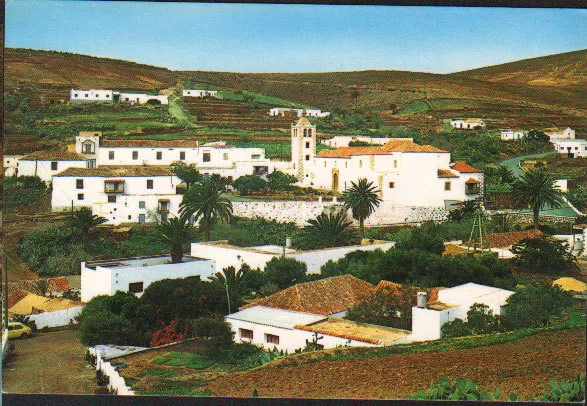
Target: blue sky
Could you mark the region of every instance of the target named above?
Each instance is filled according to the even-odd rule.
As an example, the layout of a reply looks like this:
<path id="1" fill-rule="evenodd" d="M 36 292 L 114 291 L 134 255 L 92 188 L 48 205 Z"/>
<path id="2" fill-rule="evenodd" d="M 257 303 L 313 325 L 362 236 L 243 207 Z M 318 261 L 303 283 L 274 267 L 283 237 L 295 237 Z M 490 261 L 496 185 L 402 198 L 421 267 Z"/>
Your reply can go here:
<path id="1" fill-rule="evenodd" d="M 176 69 L 252 72 L 307 72 L 383 69 L 446 73 L 538 56 L 587 48 L 586 10 L 359 6 L 165 3 L 9 0 L 6 6 L 6 46 L 65 51 L 128 60 Z"/>

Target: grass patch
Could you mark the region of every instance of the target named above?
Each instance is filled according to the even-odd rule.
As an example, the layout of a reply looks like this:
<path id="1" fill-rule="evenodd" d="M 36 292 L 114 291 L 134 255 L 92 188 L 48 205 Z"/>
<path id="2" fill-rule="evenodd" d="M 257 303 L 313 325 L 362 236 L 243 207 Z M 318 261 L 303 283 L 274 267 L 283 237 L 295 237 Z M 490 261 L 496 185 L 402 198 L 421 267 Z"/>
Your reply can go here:
<path id="1" fill-rule="evenodd" d="M 25 187 L 18 185 L 14 178 L 6 178 L 3 185 L 3 201 L 5 210 L 16 210 L 21 209 L 26 206 L 30 206 L 37 203 L 42 197 L 46 196 L 49 192 L 46 187 Z"/>
<path id="2" fill-rule="evenodd" d="M 224 100 L 230 100 L 235 101 L 265 104 L 282 107 L 303 108 L 310 108 L 312 107 L 299 103 L 293 102 L 291 101 L 254 92 L 230 89 L 225 89 L 221 91 L 221 93 Z"/>
<path id="3" fill-rule="evenodd" d="M 162 365 L 176 367 L 184 367 L 188 368 L 201 370 L 212 366 L 214 362 L 205 358 L 205 357 L 199 354 L 183 353 L 174 352 L 157 357 L 151 361 L 153 363 L 157 365 Z"/>
<path id="4" fill-rule="evenodd" d="M 136 389 L 137 393 L 147 395 L 156 395 L 179 396 L 213 396 L 212 392 L 207 390 L 203 391 L 199 389 L 203 384 L 204 382 L 197 380 L 176 380 L 163 378 L 151 384 L 146 388 Z"/>
<path id="5" fill-rule="evenodd" d="M 430 104 L 425 101 L 421 100 L 416 100 L 414 101 L 413 101 L 407 105 L 399 109 L 396 114 L 401 115 L 401 114 L 405 114 L 425 112 L 430 110 Z"/>
<path id="6" fill-rule="evenodd" d="M 168 378 L 172 378 L 183 375 L 177 371 L 167 369 L 153 368 L 148 368 L 142 373 L 141 377 L 153 377 Z M 129 380 L 125 377 L 125 381 Z"/>

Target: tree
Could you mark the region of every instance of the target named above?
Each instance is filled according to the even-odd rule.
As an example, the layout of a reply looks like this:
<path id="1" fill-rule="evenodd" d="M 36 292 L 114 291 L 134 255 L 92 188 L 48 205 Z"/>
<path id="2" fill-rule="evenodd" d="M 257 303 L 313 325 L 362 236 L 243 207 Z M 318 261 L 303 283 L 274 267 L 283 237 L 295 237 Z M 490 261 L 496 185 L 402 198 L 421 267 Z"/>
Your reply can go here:
<path id="1" fill-rule="evenodd" d="M 261 191 L 266 189 L 267 183 L 265 180 L 258 176 L 254 175 L 247 175 L 238 178 L 234 181 L 233 185 L 238 191 L 241 195 L 245 196 L 249 194 L 249 192 L 256 192 Z"/>
<path id="2" fill-rule="evenodd" d="M 268 281 L 276 284 L 279 289 L 284 289 L 301 282 L 305 276 L 308 268 L 304 262 L 298 261 L 293 258 L 283 257 L 274 257 L 266 263 L 264 270 L 265 277 Z"/>
<path id="3" fill-rule="evenodd" d="M 191 187 L 184 197 L 180 207 L 180 214 L 186 218 L 194 216 L 194 221 L 199 221 L 199 226 L 204 232 L 204 236 L 206 241 L 210 240 L 210 234 L 212 226 L 219 220 L 222 221 L 230 222 L 233 210 L 231 201 L 223 196 L 225 184 L 216 178 L 212 177 L 208 179 L 205 179 Z"/>
<path id="4" fill-rule="evenodd" d="M 158 236 L 170 245 L 170 255 L 173 263 L 178 263 L 182 262 L 183 254 L 183 245 L 191 242 L 197 237 L 197 231 L 191 222 L 184 216 L 177 217 L 173 217 L 160 223 L 156 227 L 156 232 Z"/>
<path id="5" fill-rule="evenodd" d="M 448 220 L 455 221 L 459 222 L 465 219 L 472 218 L 476 210 L 480 208 L 479 201 L 472 199 L 459 203 L 457 207 L 449 212 Z"/>
<path id="6" fill-rule="evenodd" d="M 533 217 L 534 228 L 538 230 L 539 224 L 539 211 L 546 206 L 550 206 L 556 208 L 560 207 L 563 202 L 562 194 L 559 188 L 555 185 L 555 181 L 548 174 L 541 170 L 532 170 L 523 174 L 522 177 L 514 182 L 512 196 L 514 204 L 520 208 L 530 207 L 533 212 Z"/>
<path id="7" fill-rule="evenodd" d="M 409 250 L 417 249 L 437 254 L 439 255 L 443 253 L 445 248 L 442 238 L 434 235 L 427 230 L 430 226 L 426 229 L 420 228 L 411 229 L 407 234 L 410 235 L 406 238 L 396 240 L 395 248 Z"/>
<path id="8" fill-rule="evenodd" d="M 269 188 L 274 191 L 283 190 L 290 190 L 292 184 L 297 182 L 297 178 L 292 175 L 286 174 L 280 171 L 275 171 L 267 176 L 268 184 Z"/>
<path id="9" fill-rule="evenodd" d="M 68 218 L 68 222 L 70 227 L 78 232 L 81 236 L 83 241 L 86 241 L 89 235 L 90 230 L 103 223 L 107 222 L 108 220 L 102 217 L 92 214 L 91 208 L 87 207 L 83 207 L 78 210 L 73 212 L 71 217 Z"/>
<path id="10" fill-rule="evenodd" d="M 575 262 L 575 258 L 571 253 L 567 242 L 544 237 L 538 238 L 529 238 L 521 240 L 519 243 L 514 245 L 511 250 L 516 256 L 514 259 L 514 264 L 526 270 L 540 273 L 551 274 L 556 274 L 570 269 Z"/>
<path id="11" fill-rule="evenodd" d="M 355 231 L 350 229 L 351 221 L 347 220 L 345 211 L 338 211 L 340 212 L 330 214 L 322 213 L 315 219 L 308 220 L 309 225 L 305 226 L 301 231 L 297 245 L 301 248 L 306 249 L 314 249 L 335 247 L 355 244 L 359 242 L 360 238 Z"/>
<path id="12" fill-rule="evenodd" d="M 233 266 L 228 267 L 223 269 L 222 272 L 218 272 L 209 278 L 211 282 L 220 286 L 226 290 L 228 307 L 228 313 L 231 314 L 231 309 L 235 309 L 242 305 L 242 298 L 246 291 L 246 286 L 248 273 L 250 270 L 250 266 L 243 267 L 237 272 Z"/>
<path id="13" fill-rule="evenodd" d="M 171 164 L 171 170 L 180 180 L 186 184 L 187 190 L 194 184 L 198 182 L 202 179 L 202 176 L 197 169 L 195 163 L 187 164 L 181 161 L 176 161 Z"/>
<path id="14" fill-rule="evenodd" d="M 346 190 L 343 194 L 344 203 L 344 207 L 352 211 L 353 218 L 359 220 L 360 226 L 360 231 L 361 239 L 364 239 L 364 222 L 375 210 L 381 203 L 382 199 L 378 196 L 379 190 L 370 182 L 365 178 L 360 178 L 356 183 L 351 181 L 351 187 Z"/>
<path id="15" fill-rule="evenodd" d="M 503 165 L 499 165 L 498 167 L 497 165 L 497 177 L 500 184 L 513 183 L 516 179 L 516 178 L 512 170 L 508 167 Z"/>
<path id="16" fill-rule="evenodd" d="M 504 313 L 501 317 L 502 323 L 507 330 L 511 330 L 523 328 L 547 326 L 551 317 L 560 315 L 564 309 L 572 306 L 573 302 L 572 296 L 561 290 L 558 286 L 554 286 L 547 283 L 541 283 L 537 284 L 531 284 L 518 288 L 515 294 L 511 295 L 507 300 L 507 306 Z"/>
<path id="17" fill-rule="evenodd" d="M 535 141 L 546 142 L 550 141 L 550 137 L 547 135 L 542 131 L 533 129 L 529 131 L 526 137 L 522 138 L 525 141 Z"/>

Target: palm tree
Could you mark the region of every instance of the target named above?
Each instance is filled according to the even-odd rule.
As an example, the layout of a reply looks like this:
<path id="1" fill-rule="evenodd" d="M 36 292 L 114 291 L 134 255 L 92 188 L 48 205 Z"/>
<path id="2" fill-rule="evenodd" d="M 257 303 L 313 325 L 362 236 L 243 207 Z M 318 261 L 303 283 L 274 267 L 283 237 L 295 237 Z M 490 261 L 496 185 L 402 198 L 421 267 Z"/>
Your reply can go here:
<path id="1" fill-rule="evenodd" d="M 228 313 L 231 314 L 231 301 L 238 305 L 246 288 L 247 279 L 247 275 L 250 268 L 246 267 L 243 267 L 237 272 L 233 266 L 224 268 L 222 272 L 218 272 L 209 278 L 211 282 L 219 285 L 225 288 L 227 296 L 228 306 Z"/>
<path id="2" fill-rule="evenodd" d="M 346 218 L 346 211 L 338 211 L 340 212 L 330 214 L 322 213 L 315 219 L 308 220 L 309 225 L 304 228 L 301 233 L 299 246 L 308 249 L 313 249 L 335 247 L 355 244 L 359 242 L 359 237 L 354 230 L 348 227 L 353 223 Z"/>
<path id="3" fill-rule="evenodd" d="M 502 165 L 498 165 L 496 170 L 497 174 L 496 173 L 498 180 L 499 178 L 499 183 L 504 184 L 513 182 L 516 178 L 511 169 L 506 166 Z"/>
<path id="4" fill-rule="evenodd" d="M 180 216 L 179 218 L 175 217 L 163 221 L 157 225 L 156 232 L 163 240 L 170 244 L 170 255 L 173 263 L 178 263 L 182 262 L 183 254 L 183 244 L 188 243 L 193 241 L 197 234 L 197 230 L 194 228 L 192 223 L 184 216 Z"/>
<path id="5" fill-rule="evenodd" d="M 101 224 L 102 224 L 108 221 L 105 218 L 92 214 L 92 210 L 88 207 L 83 207 L 78 210 L 72 213 L 72 216 L 68 220 L 69 226 L 73 229 L 78 230 L 81 235 L 83 241 L 87 240 L 90 230 Z"/>
<path id="6" fill-rule="evenodd" d="M 226 184 L 223 180 L 215 177 L 211 177 L 193 185 L 185 195 L 181 204 L 180 213 L 187 218 L 194 216 L 194 221 L 200 220 L 199 226 L 204 232 L 204 236 L 206 241 L 210 240 L 210 232 L 212 227 L 218 220 L 223 221 L 230 222 L 233 210 L 232 203 L 226 198 L 222 196 L 223 195 Z"/>
<path id="7" fill-rule="evenodd" d="M 364 239 L 364 221 L 372 214 L 382 201 L 378 196 L 379 190 L 374 186 L 372 182 L 368 182 L 366 178 L 360 178 L 357 183 L 352 182 L 350 187 L 343 193 L 344 205 L 347 210 L 351 208 L 353 218 L 359 220 L 360 226 L 360 231 L 361 239 Z"/>
<path id="8" fill-rule="evenodd" d="M 531 207 L 534 217 L 534 228 L 538 230 L 539 222 L 539 211 L 546 206 L 550 206 L 554 208 L 560 207 L 563 202 L 562 194 L 559 188 L 555 185 L 555 181 L 546 173 L 542 170 L 531 170 L 522 175 L 513 185 L 513 191 L 512 195 L 514 204 L 520 208 Z"/>

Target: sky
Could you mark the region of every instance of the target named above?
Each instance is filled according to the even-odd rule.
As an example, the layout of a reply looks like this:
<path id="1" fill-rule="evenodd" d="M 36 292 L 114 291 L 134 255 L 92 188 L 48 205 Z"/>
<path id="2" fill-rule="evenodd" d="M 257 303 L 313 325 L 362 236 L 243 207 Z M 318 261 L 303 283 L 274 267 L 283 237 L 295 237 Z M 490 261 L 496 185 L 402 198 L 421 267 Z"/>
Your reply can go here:
<path id="1" fill-rule="evenodd" d="M 127 60 L 179 70 L 203 70 L 249 72 L 312 72 L 366 70 L 404 70 L 439 73 L 448 73 L 528 58 L 587 48 L 586 9 L 531 9 L 305 5 L 111 2 L 85 1 L 9 0 L 6 6 L 5 46 L 71 52 Z"/>

